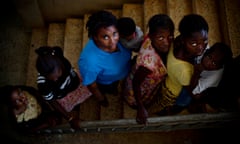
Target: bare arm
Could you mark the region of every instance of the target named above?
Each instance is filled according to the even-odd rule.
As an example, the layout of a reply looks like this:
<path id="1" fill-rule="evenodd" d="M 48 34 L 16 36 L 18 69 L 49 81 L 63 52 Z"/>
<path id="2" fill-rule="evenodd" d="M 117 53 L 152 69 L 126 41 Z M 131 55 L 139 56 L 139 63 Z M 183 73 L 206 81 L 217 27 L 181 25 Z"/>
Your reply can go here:
<path id="1" fill-rule="evenodd" d="M 66 111 L 65 111 L 63 107 L 55 100 L 52 100 L 48 103 L 52 104 L 50 105 L 54 107 L 53 108 L 57 111 L 61 113 L 65 120 L 66 119 L 68 121 L 72 120 L 74 118 Z"/>
<path id="2" fill-rule="evenodd" d="M 80 121 L 78 117 L 75 117 L 73 116 L 64 109 L 56 100 L 52 100 L 51 102 L 50 100 L 50 104 L 53 106 L 54 109 L 61 113 L 64 118 L 65 119 L 67 120 L 73 129 L 79 129 L 80 127 Z"/>
<path id="3" fill-rule="evenodd" d="M 147 124 L 147 120 L 148 114 L 145 107 L 143 102 L 142 101 L 141 90 L 140 88 L 141 84 L 147 75 L 148 75 L 152 72 L 150 70 L 144 67 L 140 66 L 137 70 L 134 76 L 133 81 L 133 88 L 134 94 L 137 104 L 137 119 L 136 117 L 137 122 L 141 124 L 145 124 L 145 125 Z"/>
<path id="4" fill-rule="evenodd" d="M 195 65 L 194 66 L 194 72 L 191 78 L 190 85 L 185 87 L 189 93 L 193 98 L 198 99 L 200 95 L 195 95 L 192 93 L 193 89 L 197 86 L 200 76 L 200 75 L 203 70 L 203 68 L 201 64 L 197 64 Z"/>

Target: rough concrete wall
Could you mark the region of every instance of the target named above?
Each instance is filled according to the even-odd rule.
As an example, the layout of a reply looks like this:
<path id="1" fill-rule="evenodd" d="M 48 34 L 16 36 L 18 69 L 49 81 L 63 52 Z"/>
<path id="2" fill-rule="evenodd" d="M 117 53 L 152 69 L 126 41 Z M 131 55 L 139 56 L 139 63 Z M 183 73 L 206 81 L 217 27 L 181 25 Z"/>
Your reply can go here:
<path id="1" fill-rule="evenodd" d="M 8 84 L 25 84 L 26 79 L 26 75 L 29 51 L 30 41 L 31 34 L 29 30 L 23 27 L 23 25 L 21 22 L 21 18 L 13 8 L 15 8 L 11 6 L 10 8 L 11 3 L 8 0 L 7 2 L 3 2 L 3 4 L 1 4 L 1 9 L 0 38 L 0 55 L 1 53 L 0 62 L 0 86 Z"/>

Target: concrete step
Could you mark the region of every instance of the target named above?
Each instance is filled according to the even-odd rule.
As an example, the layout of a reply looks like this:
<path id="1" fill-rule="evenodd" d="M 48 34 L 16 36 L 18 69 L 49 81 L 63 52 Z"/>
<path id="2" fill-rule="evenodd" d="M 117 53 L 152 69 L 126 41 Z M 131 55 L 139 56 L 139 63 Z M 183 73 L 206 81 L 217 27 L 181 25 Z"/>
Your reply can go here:
<path id="1" fill-rule="evenodd" d="M 102 107 L 101 105 L 100 114 L 100 118 L 101 122 L 103 120 L 111 120 L 122 119 L 123 111 L 123 106 L 122 102 L 123 104 L 122 96 L 121 98 L 120 94 L 115 95 L 111 94 L 106 94 L 106 96 L 109 102 L 109 106 L 107 107 Z"/>
<path id="2" fill-rule="evenodd" d="M 78 60 L 80 53 L 82 49 L 83 30 L 83 20 L 81 19 L 72 18 L 68 18 L 66 21 L 65 27 L 64 44 L 64 55 L 70 62 L 76 71 L 78 71 Z"/>
<path id="3" fill-rule="evenodd" d="M 176 28 L 175 27 L 175 32 L 174 34 L 175 36 L 179 35 L 178 28 L 179 23 L 183 16 L 187 14 L 193 13 L 192 1 L 190 0 L 174 1 L 176 0 L 168 0 L 167 3 L 167 13 L 172 19 L 174 23 Z"/>
<path id="4" fill-rule="evenodd" d="M 120 9 L 105 9 L 105 10 L 110 12 L 118 18 L 122 16 L 122 10 Z"/>
<path id="5" fill-rule="evenodd" d="M 37 54 L 35 53 L 35 49 L 39 48 L 41 46 L 45 46 L 47 44 L 47 40 L 48 32 L 46 28 L 37 28 L 32 30 L 31 43 L 29 51 L 28 61 L 27 76 L 26 81 L 26 85 L 35 87 L 36 89 L 37 87 L 36 81 L 37 79 L 37 75 L 36 62 Z"/>
<path id="6" fill-rule="evenodd" d="M 53 144 L 58 143 L 64 144 L 71 143 L 75 144 L 80 143 L 84 143 L 93 144 L 97 143 L 102 144 L 118 143 L 139 144 L 172 143 L 192 143 L 196 144 L 207 143 L 210 141 L 214 142 L 219 141 L 228 143 L 231 142 L 237 143 L 238 139 L 238 134 L 234 132 L 240 128 L 239 122 L 240 118 L 239 113 L 213 113 L 211 114 L 197 114 L 187 115 L 177 116 L 179 115 L 171 116 L 166 116 L 151 118 L 148 119 L 149 123 L 147 126 L 137 124 L 135 120 L 136 119 L 105 120 L 107 121 L 94 121 L 82 122 L 81 125 L 82 129 L 75 131 L 71 129 L 66 125 L 64 125 L 43 131 L 39 132 L 37 135 L 33 135 L 36 141 L 33 142 L 33 144 L 44 143 L 49 143 Z"/>
<path id="7" fill-rule="evenodd" d="M 83 36 L 82 43 L 82 47 L 83 49 L 86 44 L 88 40 L 88 33 L 86 28 L 86 24 L 88 20 L 88 19 L 91 14 L 85 14 L 83 20 Z"/>
<path id="8" fill-rule="evenodd" d="M 90 98 L 85 101 L 81 104 L 80 105 L 80 119 L 83 121 L 91 121 L 100 120 L 100 104 L 99 106 L 98 102 L 94 96 L 91 96 Z"/>
<path id="9" fill-rule="evenodd" d="M 65 29 L 65 23 L 50 23 L 48 29 L 48 34 L 47 45 L 50 46 L 59 46 L 63 48 L 64 50 L 64 45 Z"/>
<path id="10" fill-rule="evenodd" d="M 143 14 L 144 12 L 143 8 L 143 4 L 137 4 L 125 3 L 127 4 L 123 4 L 122 11 L 122 15 L 123 17 L 127 16 L 125 17 L 129 17 L 133 18 L 134 22 L 135 20 L 136 25 L 140 27 L 143 31 Z"/>
<path id="11" fill-rule="evenodd" d="M 209 44 L 212 45 L 216 42 L 218 42 L 222 41 L 222 32 L 220 28 L 219 14 L 218 7 L 218 1 L 213 1 L 209 0 L 205 1 L 199 0 L 194 0 L 193 3 L 193 12 L 196 13 L 200 14 L 205 18 L 208 23 L 209 27 L 209 35 L 208 33 L 209 40 Z"/>
<path id="12" fill-rule="evenodd" d="M 144 33 L 147 33 L 148 32 L 147 28 L 148 30 L 147 25 L 149 20 L 153 15 L 163 13 L 167 13 L 167 1 L 163 0 L 144 0 L 143 8 L 144 10 L 144 22 L 143 29 Z"/>

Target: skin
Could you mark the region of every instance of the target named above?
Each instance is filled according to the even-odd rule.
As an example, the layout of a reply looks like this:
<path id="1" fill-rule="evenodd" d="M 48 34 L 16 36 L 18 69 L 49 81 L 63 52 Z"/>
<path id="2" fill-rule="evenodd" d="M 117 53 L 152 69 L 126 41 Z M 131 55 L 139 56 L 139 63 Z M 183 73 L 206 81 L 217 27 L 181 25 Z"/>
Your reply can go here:
<path id="1" fill-rule="evenodd" d="M 105 51 L 110 53 L 114 52 L 118 50 L 117 45 L 117 44 L 119 40 L 119 35 L 116 27 L 114 26 L 110 26 L 108 27 L 103 27 L 98 30 L 96 35 L 93 38 L 96 45 L 101 49 Z"/>
<path id="2" fill-rule="evenodd" d="M 27 108 L 28 101 L 26 96 L 24 94 L 20 89 L 17 89 L 13 91 L 11 97 L 11 101 L 13 105 L 13 111 L 15 115 L 18 115 L 24 112 Z"/>
<path id="3" fill-rule="evenodd" d="M 216 70 L 221 68 L 222 66 L 221 62 L 224 56 L 224 54 L 217 50 L 214 51 L 205 55 L 204 56 L 201 62 L 201 64 L 203 68 L 203 69 L 208 70 Z"/>
<path id="4" fill-rule="evenodd" d="M 147 125 L 147 121 L 148 113 L 145 107 L 145 105 L 149 103 L 149 102 L 142 103 L 144 102 L 141 99 L 141 92 L 140 87 L 146 76 L 152 73 L 152 71 L 142 66 L 140 66 L 136 71 L 136 72 L 133 79 L 133 86 L 134 94 L 136 99 L 137 105 L 137 115 L 136 120 L 138 123 Z M 166 55 L 168 52 L 170 48 L 172 41 L 173 37 L 173 33 L 172 35 L 169 30 L 158 28 L 156 32 L 152 34 L 149 34 L 149 37 L 152 43 L 152 45 L 158 54 L 162 57 L 162 55 Z"/>
<path id="5" fill-rule="evenodd" d="M 179 50 L 177 54 L 175 50 L 174 53 L 174 54 L 176 58 L 181 59 L 188 62 L 193 63 L 193 59 L 197 56 L 203 55 L 202 54 L 206 48 L 208 43 L 208 35 L 206 31 L 198 31 L 200 32 L 196 32 L 192 33 L 191 37 L 183 38 L 182 39 L 183 44 L 185 48 L 184 49 L 180 49 L 180 52 Z"/>
<path id="6" fill-rule="evenodd" d="M 118 49 L 117 44 L 119 40 L 119 36 L 118 31 L 116 27 L 112 25 L 113 26 L 106 27 L 102 27 L 98 29 L 96 35 L 93 36 L 93 39 L 96 45 L 101 49 L 106 52 L 112 53 L 118 51 Z M 96 82 L 91 83 L 93 84 L 88 85 L 89 90 L 95 95 L 99 102 L 102 106 L 107 107 L 109 104 L 105 96 L 101 94 L 100 90 L 99 90 Z"/>
<path id="7" fill-rule="evenodd" d="M 191 81 L 192 88 L 193 90 L 194 86 L 195 88 L 198 82 L 199 77 L 200 79 L 200 75 L 203 70 L 208 70 L 208 71 L 220 69 L 223 65 L 222 63 L 221 65 L 222 58 L 223 60 L 224 55 L 223 53 L 217 50 L 215 50 L 210 53 L 206 53 L 203 57 L 201 63 L 194 66 L 194 74 Z M 198 99 L 202 97 L 202 94 L 198 94 L 194 95 L 192 94 L 195 99 Z"/>
<path id="8" fill-rule="evenodd" d="M 161 53 L 166 53 L 168 52 L 172 42 L 173 38 L 173 34 L 170 33 L 169 30 L 165 30 L 165 29 L 158 28 L 156 32 L 150 35 L 149 35 L 153 46 L 159 55 L 163 54 Z"/>
<path id="9" fill-rule="evenodd" d="M 202 54 L 206 48 L 208 43 L 208 34 L 206 31 L 202 30 L 203 31 L 200 31 L 192 33 L 191 37 L 183 38 L 183 44 L 184 48 L 180 49 L 178 52 L 174 51 L 174 54 L 176 58 L 186 61 L 193 64 L 195 56 L 196 57 L 202 55 Z M 194 65 L 194 72 L 191 79 L 190 85 L 186 86 L 183 87 L 186 88 L 189 93 L 192 93 L 193 88 L 195 87 L 199 78 L 201 71 L 201 66 L 199 65 Z"/>

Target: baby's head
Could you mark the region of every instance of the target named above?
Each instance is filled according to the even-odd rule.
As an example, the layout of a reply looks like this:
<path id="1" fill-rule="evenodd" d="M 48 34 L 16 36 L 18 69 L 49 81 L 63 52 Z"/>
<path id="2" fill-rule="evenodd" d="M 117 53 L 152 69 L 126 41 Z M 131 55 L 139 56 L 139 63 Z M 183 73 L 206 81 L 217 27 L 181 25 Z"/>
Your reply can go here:
<path id="1" fill-rule="evenodd" d="M 232 54 L 231 48 L 227 45 L 223 43 L 219 42 L 217 44 L 216 42 L 213 46 L 206 50 L 206 52 L 205 52 L 201 62 L 205 70 L 216 70 L 221 68 L 228 62 L 232 59 Z"/>
<path id="2" fill-rule="evenodd" d="M 129 17 L 122 17 L 118 19 L 117 23 L 117 27 L 120 37 L 127 40 L 128 41 L 129 41 L 135 38 L 136 25 L 133 19 Z"/>

